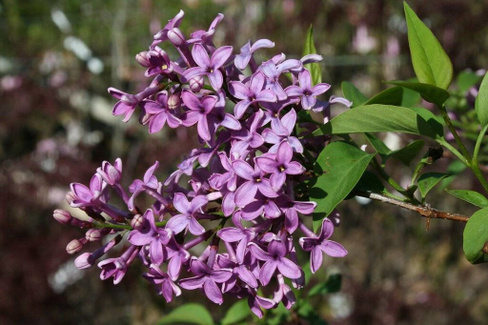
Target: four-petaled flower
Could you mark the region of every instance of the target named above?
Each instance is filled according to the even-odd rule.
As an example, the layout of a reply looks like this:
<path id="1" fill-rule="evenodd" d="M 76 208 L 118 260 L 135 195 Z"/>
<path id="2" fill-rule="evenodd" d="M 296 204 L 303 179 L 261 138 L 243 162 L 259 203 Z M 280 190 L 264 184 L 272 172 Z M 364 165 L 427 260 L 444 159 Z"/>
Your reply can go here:
<path id="1" fill-rule="evenodd" d="M 269 243 L 266 251 L 265 251 L 255 243 L 250 243 L 249 248 L 253 256 L 260 260 L 265 262 L 261 267 L 259 274 L 260 281 L 264 286 L 268 284 L 277 269 L 284 276 L 291 279 L 298 279 L 301 275 L 300 267 L 286 257 L 287 251 L 285 244 L 281 240 L 273 239 Z"/>
<path id="2" fill-rule="evenodd" d="M 131 244 L 138 246 L 149 246 L 149 253 L 152 261 L 159 265 L 165 260 L 167 255 L 165 246 L 170 240 L 173 235 L 172 230 L 156 226 L 154 213 L 151 209 L 147 209 L 143 216 L 144 220 L 142 225 L 136 229 L 132 230 L 129 235 L 128 240 Z"/>
<path id="3" fill-rule="evenodd" d="M 264 154 L 261 156 L 256 158 L 256 163 L 262 171 L 271 174 L 270 179 L 271 186 L 276 190 L 278 190 L 282 187 L 286 180 L 286 175 L 300 175 L 306 170 L 299 162 L 293 161 L 293 151 L 288 142 L 284 141 L 278 146 L 276 154 L 272 153 Z"/>
<path id="4" fill-rule="evenodd" d="M 334 228 L 333 224 L 329 219 L 325 218 L 322 223 L 322 227 L 319 236 L 315 237 L 303 237 L 299 239 L 299 242 L 304 251 L 311 251 L 310 260 L 310 267 L 312 272 L 315 273 L 320 267 L 322 263 L 323 259 L 322 253 L 326 254 L 333 257 L 343 257 L 347 254 L 347 250 L 340 244 L 334 241 L 327 239 L 332 236 Z"/>
<path id="5" fill-rule="evenodd" d="M 190 264 L 190 271 L 197 276 L 180 280 L 179 285 L 183 288 L 189 290 L 202 289 L 208 298 L 215 303 L 220 304 L 224 303 L 222 293 L 217 283 L 222 283 L 230 279 L 233 274 L 231 269 L 215 269 L 211 268 L 197 258 L 192 257 Z"/>
<path id="6" fill-rule="evenodd" d="M 322 83 L 312 86 L 312 82 L 310 72 L 307 70 L 302 70 L 299 74 L 298 78 L 300 86 L 292 85 L 286 88 L 285 91 L 288 96 L 300 96 L 303 109 L 307 110 L 311 109 L 315 105 L 317 100 L 316 97 L 326 92 L 330 88 L 330 84 Z"/>
<path id="7" fill-rule="evenodd" d="M 205 232 L 205 228 L 199 223 L 195 217 L 196 214 L 201 213 L 201 208 L 208 203 L 208 199 L 202 195 L 196 196 L 190 203 L 186 196 L 182 193 L 179 192 L 174 194 L 173 205 L 180 213 L 174 216 L 169 220 L 167 224 L 167 228 L 171 229 L 177 234 L 181 232 L 187 228 L 194 235 L 200 235 Z"/>
<path id="8" fill-rule="evenodd" d="M 155 133 L 161 130 L 167 122 L 169 127 L 174 128 L 178 127 L 183 122 L 179 119 L 173 115 L 173 111 L 169 109 L 168 102 L 169 97 L 167 91 L 163 91 L 158 93 L 156 97 L 156 101 L 150 100 L 144 100 L 140 105 L 143 110 L 149 115 L 149 133 Z"/>
<path id="9" fill-rule="evenodd" d="M 223 80 L 223 76 L 220 68 L 225 64 L 232 54 L 232 46 L 224 46 L 216 49 L 210 57 L 207 52 L 204 46 L 200 44 L 195 44 L 192 50 L 192 56 L 198 66 L 199 67 L 192 67 L 184 71 L 183 76 L 188 80 L 196 76 L 206 75 L 209 79 L 210 83 L 214 90 L 219 90 L 222 88 Z"/>

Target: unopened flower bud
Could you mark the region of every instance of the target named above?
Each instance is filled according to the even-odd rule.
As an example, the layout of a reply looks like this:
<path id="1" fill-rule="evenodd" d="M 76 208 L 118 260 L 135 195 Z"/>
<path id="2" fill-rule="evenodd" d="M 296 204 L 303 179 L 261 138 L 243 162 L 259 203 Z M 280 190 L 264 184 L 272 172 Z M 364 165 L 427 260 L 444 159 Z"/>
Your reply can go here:
<path id="1" fill-rule="evenodd" d="M 93 229 L 93 228 L 86 231 L 85 236 L 86 240 L 91 242 L 100 240 L 102 237 L 102 233 L 100 229 Z"/>
<path id="2" fill-rule="evenodd" d="M 184 36 L 180 29 L 175 27 L 167 32 L 167 36 L 170 42 L 175 46 L 182 46 L 185 42 L 186 41 Z"/>
<path id="3" fill-rule="evenodd" d="M 77 257 L 74 262 L 75 266 L 79 269 L 86 269 L 92 267 L 94 262 L 92 256 L 92 254 L 88 252 L 85 252 Z"/>
<path id="4" fill-rule="evenodd" d="M 198 92 L 203 88 L 204 84 L 204 78 L 201 76 L 195 76 L 189 80 L 189 84 L 190 88 L 193 92 Z"/>
<path id="5" fill-rule="evenodd" d="M 136 230 L 140 230 L 144 227 L 146 220 L 141 214 L 136 214 L 132 219 L 130 223 L 131 227 Z"/>
<path id="6" fill-rule="evenodd" d="M 66 249 L 67 253 L 70 254 L 74 254 L 80 252 L 83 248 L 84 244 L 86 244 L 86 239 L 85 241 L 83 237 L 82 239 L 74 239 L 67 244 Z"/>
<path id="7" fill-rule="evenodd" d="M 53 213 L 53 216 L 55 220 L 62 224 L 69 224 L 73 217 L 72 216 L 68 211 L 60 209 L 56 209 Z"/>
<path id="8" fill-rule="evenodd" d="M 146 68 L 150 66 L 150 62 L 148 58 L 148 51 L 143 51 L 139 53 L 135 56 L 136 60 L 141 66 L 146 67 Z"/>
<path id="9" fill-rule="evenodd" d="M 174 110 L 179 108 L 181 104 L 181 94 L 179 93 L 174 93 L 170 95 L 167 102 L 168 106 L 169 109 Z"/>

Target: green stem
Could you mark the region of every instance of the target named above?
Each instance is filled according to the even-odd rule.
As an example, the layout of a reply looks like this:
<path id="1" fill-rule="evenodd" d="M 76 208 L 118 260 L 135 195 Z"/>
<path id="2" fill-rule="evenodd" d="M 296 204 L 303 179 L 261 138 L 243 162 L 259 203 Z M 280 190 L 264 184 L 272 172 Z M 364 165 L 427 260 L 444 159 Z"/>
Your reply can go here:
<path id="1" fill-rule="evenodd" d="M 435 140 L 441 145 L 443 146 L 456 156 L 462 163 L 468 167 L 470 167 L 470 164 L 468 160 L 454 147 L 450 144 L 443 138 L 439 138 Z"/>
<path id="2" fill-rule="evenodd" d="M 132 228 L 128 225 L 113 224 L 109 223 L 96 223 L 96 227 L 99 228 L 105 228 L 120 229 L 131 230 Z"/>
<path id="3" fill-rule="evenodd" d="M 478 160 L 479 152 L 483 138 L 486 133 L 488 129 L 488 124 L 483 127 L 478 136 L 475 146 L 473 154 L 473 161 Z"/>
<path id="4" fill-rule="evenodd" d="M 478 160 L 479 152 L 484 136 L 486 133 L 488 129 L 488 125 L 485 125 L 480 132 L 477 139 L 474 150 L 470 168 L 471 168 L 473 172 L 487 193 L 488 193 L 488 183 L 486 179 L 480 169 Z"/>
<path id="5" fill-rule="evenodd" d="M 446 109 L 444 105 L 438 107 L 444 120 L 449 130 L 453 135 L 456 142 L 462 154 L 466 159 L 468 162 L 472 159 L 470 154 L 463 143 L 452 123 L 452 122 L 447 113 Z"/>

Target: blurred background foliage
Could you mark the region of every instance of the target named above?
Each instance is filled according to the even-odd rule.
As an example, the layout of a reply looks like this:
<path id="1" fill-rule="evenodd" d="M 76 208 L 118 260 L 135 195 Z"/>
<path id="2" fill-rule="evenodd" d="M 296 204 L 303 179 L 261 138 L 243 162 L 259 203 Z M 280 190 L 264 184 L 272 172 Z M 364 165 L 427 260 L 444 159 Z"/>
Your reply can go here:
<path id="1" fill-rule="evenodd" d="M 72 239 L 81 236 L 81 232 L 57 224 L 51 217 L 53 208 L 65 207 L 64 196 L 70 182 L 87 183 L 102 161 L 123 157 L 127 186 L 157 159 L 161 162 L 160 173 L 168 173 L 198 140 L 183 129 L 149 136 L 146 129 L 111 116 L 114 101 L 105 90 L 112 85 L 130 93 L 142 88 L 148 83 L 133 56 L 147 48 L 156 32 L 181 9 L 186 11 L 182 29 L 186 34 L 196 29 L 206 29 L 218 12 L 226 15 L 215 37 L 216 45 L 231 44 L 237 50 L 249 39 L 267 38 L 277 43 L 275 48 L 262 52 L 269 56 L 283 51 L 289 57 L 300 58 L 307 29 L 313 24 L 317 52 L 323 56 L 323 80 L 332 85 L 332 93 L 340 95 L 340 83 L 347 79 L 369 96 L 387 87 L 382 81 L 412 77 L 402 2 L 397 0 L 246 0 L 147 0 L 65 1 L 0 0 L 0 225 L 0 324 L 153 324 L 164 314 L 187 301 L 203 300 L 194 292 L 167 305 L 141 277 L 137 266 L 131 269 L 121 285 L 99 281 L 97 270 L 77 271 L 63 248 Z M 335 236 L 351 253 L 344 259 L 327 259 L 326 264 L 331 266 L 313 279 L 314 283 L 325 280 L 327 272 L 342 272 L 342 292 L 315 297 L 313 302 L 318 313 L 331 324 L 465 324 L 485 322 L 488 315 L 488 266 L 470 266 L 462 254 L 462 224 L 435 220 L 428 223 L 412 213 L 376 204 L 362 204 L 352 200 L 341 205 L 342 223 Z M 433 31 L 453 61 L 455 71 L 486 69 L 488 65 L 488 2 L 463 0 L 412 1 L 408 3 Z M 427 200 L 437 208 L 469 215 L 474 210 L 437 192 Z M 226 302 L 222 307 L 210 306 L 215 319 L 222 317 L 231 302 Z M 469 176 L 456 181 L 467 189 L 472 185 Z M 401 177 L 404 166 L 388 166 Z M 469 101 L 452 104 L 469 111 Z"/>

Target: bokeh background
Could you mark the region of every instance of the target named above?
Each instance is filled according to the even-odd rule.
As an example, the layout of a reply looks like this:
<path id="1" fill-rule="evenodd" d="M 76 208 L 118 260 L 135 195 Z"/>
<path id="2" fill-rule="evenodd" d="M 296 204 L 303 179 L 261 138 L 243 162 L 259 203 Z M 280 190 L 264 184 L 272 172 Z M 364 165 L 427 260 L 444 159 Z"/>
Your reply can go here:
<path id="1" fill-rule="evenodd" d="M 150 135 L 136 123 L 124 124 L 110 113 L 115 100 L 106 92 L 109 85 L 132 93 L 145 86 L 144 69 L 135 62 L 134 55 L 147 48 L 156 32 L 182 8 L 186 13 L 182 28 L 186 34 L 195 29 L 206 29 L 218 12 L 226 15 L 215 37 L 216 44 L 229 44 L 238 49 L 249 39 L 267 38 L 276 42 L 276 48 L 263 52 L 271 55 L 282 52 L 293 58 L 300 57 L 307 29 L 313 24 L 317 52 L 323 56 L 323 80 L 332 85 L 331 93 L 340 95 L 340 82 L 349 80 L 368 96 L 387 87 L 382 81 L 414 77 L 409 56 L 402 1 L 396 0 L 245 0 L 148 0 L 64 1 L 0 0 L 0 324 L 153 324 L 163 315 L 186 301 L 204 300 L 194 292 L 167 304 L 141 277 L 136 265 L 118 286 L 99 280 L 99 270 L 78 271 L 73 266 L 73 257 L 65 253 L 65 245 L 72 239 L 82 236 L 81 231 L 56 223 L 52 217 L 52 209 L 66 206 L 64 196 L 71 181 L 87 183 L 102 161 L 122 157 L 127 185 L 158 159 L 161 163 L 160 172 L 168 174 L 182 156 L 188 152 L 197 139 L 184 130 Z M 462 257 L 462 223 L 433 220 L 429 223 L 413 213 L 375 203 L 362 204 L 350 199 L 339 207 L 343 218 L 334 238 L 350 251 L 345 259 L 325 259 L 327 267 L 314 281 L 324 280 L 327 272 L 342 272 L 342 291 L 315 299 L 314 303 L 323 319 L 333 324 L 483 324 L 488 316 L 488 270 L 486 266 L 472 266 Z M 464 0 L 412 1 L 408 3 L 433 31 L 452 60 L 456 74 L 468 68 L 474 71 L 488 67 L 488 2 Z M 428 200 L 436 208 L 468 215 L 474 208 L 435 192 Z M 221 317 L 228 305 L 210 306 L 215 319 Z M 457 181 L 460 186 L 471 187 L 471 178 L 462 176 Z M 404 167 L 394 165 L 388 167 L 400 175 Z"/>

